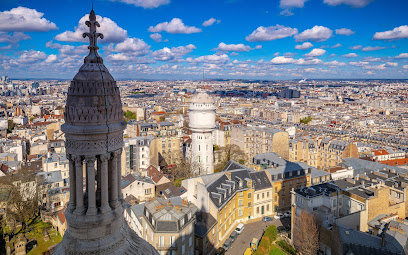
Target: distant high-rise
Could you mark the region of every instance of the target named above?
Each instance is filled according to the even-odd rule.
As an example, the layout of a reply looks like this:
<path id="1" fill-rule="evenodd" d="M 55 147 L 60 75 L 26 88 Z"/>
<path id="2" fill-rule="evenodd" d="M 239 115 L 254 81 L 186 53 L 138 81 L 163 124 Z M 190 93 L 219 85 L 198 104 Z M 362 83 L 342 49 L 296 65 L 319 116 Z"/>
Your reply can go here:
<path id="1" fill-rule="evenodd" d="M 89 55 L 84 59 L 84 63 L 72 81 L 68 92 L 67 103 L 65 109 L 65 124 L 61 127 L 66 137 L 66 151 L 69 162 L 70 186 L 70 201 L 65 213 L 68 227 L 62 242 L 55 249 L 53 254 L 158 254 L 156 250 L 128 227 L 124 220 L 123 213 L 123 200 L 121 186 L 121 155 L 123 144 L 123 131 L 126 125 L 123 119 L 123 115 L 119 89 L 97 52 L 97 38 L 103 39 L 103 35 L 95 31 L 99 26 L 93 9 L 86 24 L 90 29 L 90 33 L 84 33 L 82 37 L 90 37 Z"/>
<path id="2" fill-rule="evenodd" d="M 192 98 L 189 105 L 190 128 L 192 132 L 191 155 L 191 161 L 199 163 L 199 169 L 196 173 L 200 175 L 214 173 L 213 144 L 212 132 L 215 128 L 215 113 L 216 107 L 214 99 L 206 93 L 199 93 Z"/>

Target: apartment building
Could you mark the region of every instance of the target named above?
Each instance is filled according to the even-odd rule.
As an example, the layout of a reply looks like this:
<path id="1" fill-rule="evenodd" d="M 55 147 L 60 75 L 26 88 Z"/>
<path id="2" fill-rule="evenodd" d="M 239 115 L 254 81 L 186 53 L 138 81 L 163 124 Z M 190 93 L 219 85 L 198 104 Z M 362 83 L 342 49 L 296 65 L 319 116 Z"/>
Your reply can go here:
<path id="1" fill-rule="evenodd" d="M 121 183 L 122 193 L 124 197 L 126 200 L 131 199 L 127 197 L 133 196 L 139 202 L 143 202 L 155 196 L 155 183 L 150 179 L 152 178 L 139 176 L 135 174 L 129 174 L 122 178 Z"/>
<path id="2" fill-rule="evenodd" d="M 263 170 L 258 172 L 250 173 L 250 177 L 253 181 L 253 188 L 254 192 L 253 199 L 253 212 L 254 210 L 253 218 L 261 218 L 265 216 L 273 214 L 273 191 L 272 184 L 268 176 L 267 171 Z"/>
<path id="3" fill-rule="evenodd" d="M 142 220 L 143 233 L 142 237 L 151 244 L 160 254 L 179 255 L 194 255 L 194 239 L 195 233 L 194 227 L 197 209 L 195 205 L 179 198 L 168 199 L 168 200 L 161 198 L 154 198 L 144 204 L 144 210 Z"/>
<path id="4" fill-rule="evenodd" d="M 122 156 L 122 175 L 124 175 L 135 172 L 137 173 L 141 173 L 147 169 L 150 165 L 150 149 L 152 142 L 156 138 L 152 136 L 143 136 L 141 137 L 136 137 L 132 138 L 124 139 L 124 144 Z"/>
<path id="5" fill-rule="evenodd" d="M 231 143 L 239 146 L 242 151 L 244 151 L 247 156 L 247 160 L 251 161 L 254 156 L 261 153 L 270 152 L 274 152 L 278 154 L 285 159 L 289 159 L 289 136 L 287 132 L 282 130 L 266 128 L 267 127 L 250 126 L 245 127 L 239 127 L 231 129 Z"/>

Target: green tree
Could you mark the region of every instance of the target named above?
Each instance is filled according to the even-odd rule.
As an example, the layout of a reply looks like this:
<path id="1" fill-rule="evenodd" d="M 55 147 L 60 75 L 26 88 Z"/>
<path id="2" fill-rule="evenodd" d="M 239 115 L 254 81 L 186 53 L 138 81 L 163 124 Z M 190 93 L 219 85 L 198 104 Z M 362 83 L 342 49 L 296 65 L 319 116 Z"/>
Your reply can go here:
<path id="1" fill-rule="evenodd" d="M 301 119 L 300 118 L 300 123 L 307 124 L 312 121 L 312 117 L 310 116 L 306 116 L 308 117 L 305 117 Z"/>
<path id="2" fill-rule="evenodd" d="M 222 159 L 220 163 L 215 166 L 215 172 L 220 172 L 230 160 L 233 160 L 243 165 L 246 163 L 246 156 L 244 152 L 240 149 L 238 145 L 228 145 L 225 147 L 220 147 L 222 148 L 217 147 L 221 150 L 222 155 Z"/>

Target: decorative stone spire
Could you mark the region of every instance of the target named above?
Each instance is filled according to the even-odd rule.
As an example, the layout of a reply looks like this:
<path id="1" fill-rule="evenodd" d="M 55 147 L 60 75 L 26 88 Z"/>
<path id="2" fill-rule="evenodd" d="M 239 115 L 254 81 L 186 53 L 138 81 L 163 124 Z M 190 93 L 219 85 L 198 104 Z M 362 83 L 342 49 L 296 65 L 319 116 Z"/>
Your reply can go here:
<path id="1" fill-rule="evenodd" d="M 103 63 L 102 58 L 98 55 L 97 38 L 103 38 L 102 34 L 96 32 L 96 27 L 100 26 L 96 19 L 96 15 L 92 9 L 86 22 L 90 29 L 89 33 L 84 33 L 84 37 L 89 37 L 90 43 L 88 47 L 90 51 L 83 64 L 71 82 L 68 93 L 64 116 L 65 122 L 61 128 L 65 135 L 66 140 L 65 144 L 67 156 L 69 160 L 70 199 L 65 214 L 68 226 L 62 242 L 55 249 L 53 253 L 58 254 L 82 255 L 89 254 L 133 254 L 142 255 L 158 254 L 156 250 L 128 227 L 124 219 L 123 199 L 121 185 L 121 157 L 123 145 L 123 131 L 126 126 L 123 115 L 120 93 L 115 81 Z"/>
<path id="2" fill-rule="evenodd" d="M 102 40 L 104 37 L 102 33 L 96 33 L 97 27 L 100 27 L 100 25 L 96 20 L 96 16 L 92 6 L 92 9 L 89 15 L 89 21 L 84 22 L 89 28 L 89 33 L 85 32 L 84 34 L 83 32 L 83 38 L 89 37 L 89 44 L 88 48 L 90 51 L 88 55 L 83 62 L 88 63 L 103 63 L 103 62 L 102 58 L 98 55 L 97 51 L 99 48 L 97 45 L 97 40 L 99 36 Z"/>

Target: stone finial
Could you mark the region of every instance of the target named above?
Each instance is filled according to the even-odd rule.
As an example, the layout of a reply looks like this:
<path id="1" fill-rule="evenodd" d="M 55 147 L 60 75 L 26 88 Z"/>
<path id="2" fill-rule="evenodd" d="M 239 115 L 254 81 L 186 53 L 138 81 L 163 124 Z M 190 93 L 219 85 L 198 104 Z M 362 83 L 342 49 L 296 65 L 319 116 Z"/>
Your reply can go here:
<path id="1" fill-rule="evenodd" d="M 92 9 L 89 15 L 89 20 L 84 23 L 89 27 L 89 32 L 83 33 L 83 38 L 88 37 L 89 37 L 89 44 L 88 48 L 90 51 L 87 57 L 86 56 L 84 62 L 87 63 L 103 63 L 103 59 L 98 55 L 97 51 L 99 48 L 97 45 L 97 40 L 99 36 L 102 40 L 104 37 L 102 33 L 96 33 L 96 28 L 101 26 L 100 25 L 96 20 L 96 16 L 94 11 L 93 10 L 93 6 Z"/>

